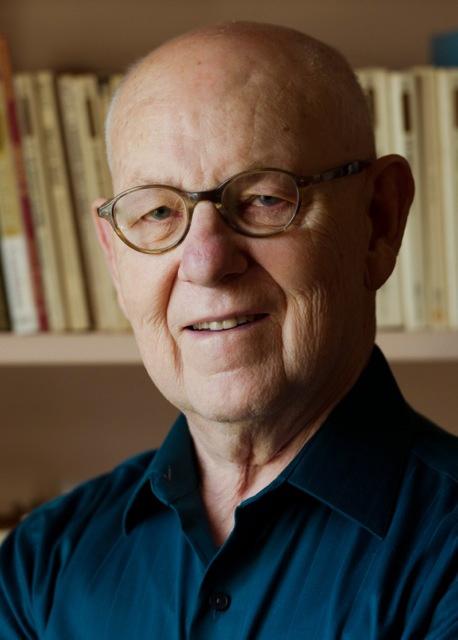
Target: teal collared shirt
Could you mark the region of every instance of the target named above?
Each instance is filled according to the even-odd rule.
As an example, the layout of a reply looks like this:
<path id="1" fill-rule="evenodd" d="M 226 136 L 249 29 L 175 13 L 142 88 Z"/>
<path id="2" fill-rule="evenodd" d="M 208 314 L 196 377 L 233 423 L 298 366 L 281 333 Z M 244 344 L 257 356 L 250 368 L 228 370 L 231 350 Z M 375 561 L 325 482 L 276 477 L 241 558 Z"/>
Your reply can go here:
<path id="1" fill-rule="evenodd" d="M 159 451 L 142 454 L 33 512 L 6 541 L 0 551 L 0 640 L 26 639 L 67 640 L 280 640 L 458 640 L 457 527 L 457 480 L 458 440 L 413 411 L 404 401 L 381 351 L 375 346 L 369 363 L 356 384 L 298 455 L 269 486 L 236 507 L 234 529 L 221 548 L 213 543 L 201 500 L 194 449 L 185 418 L 180 416 Z"/>

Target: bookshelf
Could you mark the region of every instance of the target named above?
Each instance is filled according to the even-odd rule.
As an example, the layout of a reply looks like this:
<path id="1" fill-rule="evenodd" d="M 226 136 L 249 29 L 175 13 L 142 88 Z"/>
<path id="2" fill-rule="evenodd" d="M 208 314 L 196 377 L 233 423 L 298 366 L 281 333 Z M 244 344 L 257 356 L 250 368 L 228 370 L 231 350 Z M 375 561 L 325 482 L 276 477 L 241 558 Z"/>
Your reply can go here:
<path id="1" fill-rule="evenodd" d="M 2 436 L 3 445 L 0 451 L 0 510 L 7 508 L 11 499 L 28 500 L 39 494 L 45 496 L 110 467 L 136 451 L 159 444 L 176 412 L 155 390 L 142 367 L 132 334 L 42 334 L 24 337 L 0 333 L 0 386 L 3 395 Z M 298 3 L 293 0 L 265 0 L 262 4 L 240 0 L 222 0 L 211 3 L 206 0 L 175 0 L 169 4 L 138 0 L 126 3 L 121 0 L 81 0 L 77 3 L 52 0 L 4 0 L 0 5 L 0 30 L 8 37 L 15 71 L 31 71 L 46 68 L 58 71 L 85 70 L 107 73 L 118 71 L 167 38 L 198 25 L 231 19 L 271 22 L 304 30 L 339 48 L 355 67 L 374 65 L 395 68 L 428 63 L 430 35 L 458 26 L 455 0 L 444 0 L 439 7 L 428 0 L 406 0 L 395 5 L 379 0 L 369 3 L 353 0 L 343 3 L 327 0 Z M 388 358 L 407 398 L 414 406 L 451 430 L 458 431 L 458 332 L 447 331 L 421 332 L 414 333 L 380 332 L 378 341 Z M 388 32 L 391 46 L 385 46 Z"/>
<path id="2" fill-rule="evenodd" d="M 133 335 L 129 333 L 110 333 L 94 332 L 83 334 L 68 334 L 54 335 L 45 333 L 28 336 L 0 334 L 0 367 L 15 366 L 79 366 L 84 365 L 107 366 L 122 366 L 141 365 L 141 359 Z M 458 331 L 440 331 L 396 332 L 379 332 L 376 341 L 389 361 L 393 363 L 458 362 Z"/>

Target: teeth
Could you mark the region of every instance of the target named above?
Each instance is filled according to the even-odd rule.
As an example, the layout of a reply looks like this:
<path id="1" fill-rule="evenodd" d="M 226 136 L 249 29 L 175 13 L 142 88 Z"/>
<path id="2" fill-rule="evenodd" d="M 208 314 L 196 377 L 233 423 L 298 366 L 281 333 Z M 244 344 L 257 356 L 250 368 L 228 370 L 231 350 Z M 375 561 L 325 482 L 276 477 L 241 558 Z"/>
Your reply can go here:
<path id="1" fill-rule="evenodd" d="M 251 322 L 255 319 L 255 315 L 251 315 L 247 316 L 242 316 L 235 318 L 229 318 L 222 321 L 200 322 L 191 326 L 195 330 L 204 330 L 219 331 L 236 327 L 236 326 Z"/>
<path id="2" fill-rule="evenodd" d="M 222 323 L 222 328 L 225 329 L 229 329 L 234 327 L 237 326 L 237 320 L 235 319 L 230 319 L 228 320 L 224 320 Z M 217 324 L 221 324 L 219 323 L 214 323 Z"/>

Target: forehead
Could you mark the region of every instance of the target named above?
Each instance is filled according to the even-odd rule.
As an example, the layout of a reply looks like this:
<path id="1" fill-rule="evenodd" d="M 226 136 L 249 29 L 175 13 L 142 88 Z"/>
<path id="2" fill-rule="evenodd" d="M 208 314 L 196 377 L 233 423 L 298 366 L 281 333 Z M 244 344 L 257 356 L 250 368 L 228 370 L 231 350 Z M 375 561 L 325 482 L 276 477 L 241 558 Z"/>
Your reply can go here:
<path id="1" fill-rule="evenodd" d="M 300 173 L 314 172 L 325 165 L 324 150 L 329 150 L 323 113 L 313 107 L 313 101 L 299 89 L 291 71 L 280 61 L 271 64 L 264 58 L 254 60 L 249 51 L 244 57 L 219 50 L 209 55 L 201 50 L 190 54 L 185 60 L 158 62 L 125 87 L 112 129 L 112 151 L 113 177 L 117 190 L 145 182 L 162 182 L 190 190 L 211 188 L 234 173 L 256 166 L 276 166 Z M 309 97 L 317 91 L 311 83 Z"/>

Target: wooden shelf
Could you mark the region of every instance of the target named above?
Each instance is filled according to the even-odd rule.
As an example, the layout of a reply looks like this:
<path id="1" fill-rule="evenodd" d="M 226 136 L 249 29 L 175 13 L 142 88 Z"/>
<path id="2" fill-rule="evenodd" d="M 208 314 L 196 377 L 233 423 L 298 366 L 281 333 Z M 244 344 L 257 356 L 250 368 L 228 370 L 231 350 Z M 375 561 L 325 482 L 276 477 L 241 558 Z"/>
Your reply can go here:
<path id="1" fill-rule="evenodd" d="M 4 333 L 0 335 L 0 366 L 7 365 L 35 366 L 50 365 L 127 365 L 140 363 L 140 356 L 133 335 L 129 333 L 95 333 L 67 334 L 40 334 L 21 336 Z"/>
<path id="2" fill-rule="evenodd" d="M 112 333 L 62 334 L 39 334 L 28 336 L 20 336 L 4 333 L 0 337 L 0 366 L 17 365 L 21 366 L 66 365 L 133 365 L 142 363 L 133 335 L 129 333 L 120 334 Z M 391 362 L 438 361 L 458 361 L 458 331 L 422 331 L 409 333 L 399 332 L 380 332 L 377 337 L 377 342 Z"/>
<path id="3" fill-rule="evenodd" d="M 395 332 L 388 331 L 377 333 L 376 343 L 381 347 L 388 360 L 392 362 L 418 362 L 422 361 L 429 362 L 438 361 L 436 362 L 458 361 L 458 331 L 446 330 L 429 331 Z"/>

